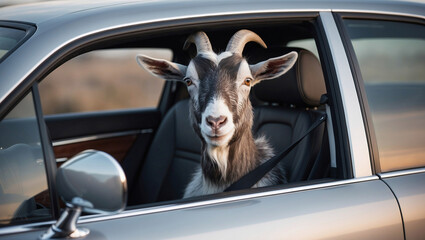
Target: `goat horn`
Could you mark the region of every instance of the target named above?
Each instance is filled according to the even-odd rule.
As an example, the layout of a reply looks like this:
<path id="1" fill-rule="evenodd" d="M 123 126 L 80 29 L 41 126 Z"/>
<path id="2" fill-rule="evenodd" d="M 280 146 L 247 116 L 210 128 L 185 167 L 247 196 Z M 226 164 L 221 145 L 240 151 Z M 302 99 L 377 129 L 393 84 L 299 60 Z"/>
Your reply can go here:
<path id="1" fill-rule="evenodd" d="M 186 50 L 189 48 L 190 44 L 194 43 L 195 44 L 197 49 L 197 53 L 202 52 L 212 52 L 212 47 L 209 39 L 205 32 L 199 31 L 201 32 L 198 32 L 189 36 L 185 42 L 184 45 L 183 49 Z"/>
<path id="2" fill-rule="evenodd" d="M 234 34 L 230 40 L 227 46 L 226 51 L 234 53 L 237 53 L 242 54 L 244 48 L 247 43 L 252 41 L 260 44 L 262 47 L 267 48 L 267 46 L 261 38 L 255 33 L 249 30 L 240 30 Z"/>

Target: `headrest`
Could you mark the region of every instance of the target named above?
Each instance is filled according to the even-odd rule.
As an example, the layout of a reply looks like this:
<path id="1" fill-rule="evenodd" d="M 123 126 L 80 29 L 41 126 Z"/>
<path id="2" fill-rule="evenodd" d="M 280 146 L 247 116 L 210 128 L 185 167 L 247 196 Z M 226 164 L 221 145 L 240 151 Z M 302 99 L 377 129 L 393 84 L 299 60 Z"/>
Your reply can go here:
<path id="1" fill-rule="evenodd" d="M 263 81 L 253 87 L 254 96 L 259 100 L 270 103 L 287 104 L 292 104 L 298 107 L 312 107 L 319 106 L 321 96 L 326 93 L 326 88 L 323 74 L 320 62 L 314 54 L 307 50 L 299 48 L 283 48 L 278 49 L 269 49 L 258 54 L 258 52 L 248 59 L 251 64 L 266 60 L 266 59 L 283 55 L 292 51 L 296 51 L 298 54 L 298 59 L 295 65 L 284 75 L 274 79 Z"/>

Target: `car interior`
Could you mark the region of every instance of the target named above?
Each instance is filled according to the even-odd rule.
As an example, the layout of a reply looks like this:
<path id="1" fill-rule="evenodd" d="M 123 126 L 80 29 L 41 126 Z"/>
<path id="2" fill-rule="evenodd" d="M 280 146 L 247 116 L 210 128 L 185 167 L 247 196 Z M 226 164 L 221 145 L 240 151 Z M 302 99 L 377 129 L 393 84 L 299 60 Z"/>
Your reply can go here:
<path id="1" fill-rule="evenodd" d="M 288 146 L 311 126 L 318 116 L 325 113 L 325 106 L 321 99 L 322 95 L 326 94 L 325 80 L 320 61 L 317 56 L 310 51 L 300 47 L 288 47 L 287 43 L 295 40 L 308 39 L 314 42 L 315 38 L 313 24 L 304 20 L 296 23 L 280 24 L 277 32 L 275 27 L 261 24 L 257 27 L 250 26 L 249 29 L 257 33 L 267 43 L 268 48 L 264 49 L 254 43 L 249 43 L 244 50 L 244 55 L 251 65 L 267 59 L 283 55 L 291 51 L 295 51 L 299 54 L 299 58 L 295 66 L 283 76 L 258 84 L 252 89 L 250 98 L 254 109 L 254 125 L 252 130 L 255 136 L 265 135 L 277 154 Z M 163 112 L 163 117 L 143 158 L 143 162 L 137 173 L 129 173 L 135 170 L 131 153 L 124 158 L 122 165 L 127 175 L 136 176 L 129 184 L 129 206 L 162 202 L 167 201 L 181 199 L 185 188 L 189 182 L 195 169 L 200 163 L 200 140 L 193 130 L 188 117 L 189 109 L 189 96 L 183 83 L 167 82 L 163 94 L 167 94 L 167 85 L 173 85 L 173 91 L 168 92 L 168 101 L 165 105 L 167 110 Z M 286 170 L 289 183 L 300 183 L 308 180 L 329 179 L 331 173 L 329 143 L 328 133 L 324 123 L 319 128 L 309 135 L 292 151 L 282 161 Z M 224 30 L 212 28 L 206 31 L 216 52 L 223 51 L 231 35 L 239 29 L 249 27 L 245 26 L 236 27 L 232 26 Z M 174 61 L 187 64 L 196 53 L 196 49 L 191 49 L 187 52 L 182 50 L 183 43 L 189 34 L 196 30 L 192 29 L 177 37 L 177 44 L 171 46 L 174 54 Z M 171 47 L 167 38 L 158 37 L 143 42 L 153 47 Z"/>

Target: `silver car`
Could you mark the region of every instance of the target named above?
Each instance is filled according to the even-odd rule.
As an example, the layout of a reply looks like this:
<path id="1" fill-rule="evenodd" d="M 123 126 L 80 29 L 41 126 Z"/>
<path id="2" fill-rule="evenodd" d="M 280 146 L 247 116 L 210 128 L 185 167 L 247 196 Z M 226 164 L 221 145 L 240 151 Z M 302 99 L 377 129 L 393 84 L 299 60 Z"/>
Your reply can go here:
<path id="1" fill-rule="evenodd" d="M 241 1 L 237 0 L 221 1 L 53 1 L 0 8 L 0 239 L 52 239 L 57 238 L 114 239 L 425 239 L 425 4 L 420 1 Z M 267 45 L 267 50 L 256 44 L 247 44 L 243 53 L 250 65 L 292 51 L 298 52 L 298 61 L 283 79 L 275 79 L 256 85 L 250 95 L 254 111 L 253 135 L 266 137 L 276 152 L 285 149 L 313 124 L 316 114 L 326 114 L 327 120 L 300 142 L 281 162 L 287 173 L 288 183 L 267 187 L 245 189 L 183 199 L 183 192 L 200 162 L 201 143 L 190 124 L 188 116 L 188 93 L 185 85 L 179 82 L 165 82 L 150 75 L 137 66 L 136 57 L 139 53 L 184 64 L 195 55 L 195 48 L 183 49 L 184 42 L 191 33 L 203 30 L 208 35 L 216 52 L 224 50 L 230 37 L 240 29 L 248 29 L 258 34 Z"/>

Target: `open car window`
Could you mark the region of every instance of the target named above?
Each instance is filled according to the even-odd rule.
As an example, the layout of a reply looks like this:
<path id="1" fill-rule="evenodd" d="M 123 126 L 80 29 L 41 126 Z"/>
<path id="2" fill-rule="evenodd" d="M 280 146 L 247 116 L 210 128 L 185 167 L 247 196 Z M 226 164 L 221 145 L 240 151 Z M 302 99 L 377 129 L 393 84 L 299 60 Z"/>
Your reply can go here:
<path id="1" fill-rule="evenodd" d="M 159 102 L 164 82 L 145 72 L 138 66 L 135 60 L 135 56 L 139 53 L 145 53 L 160 58 L 172 60 L 172 50 L 164 48 L 165 49 L 113 49 L 92 51 L 78 56 L 68 61 L 49 74 L 42 82 L 39 86 L 43 110 L 44 114 L 77 113 L 141 108 L 152 107 L 157 107 Z"/>

